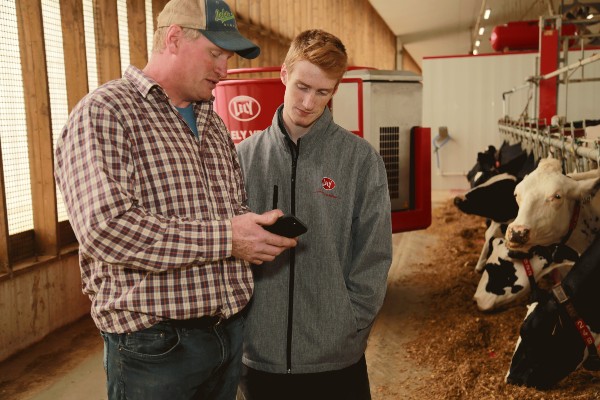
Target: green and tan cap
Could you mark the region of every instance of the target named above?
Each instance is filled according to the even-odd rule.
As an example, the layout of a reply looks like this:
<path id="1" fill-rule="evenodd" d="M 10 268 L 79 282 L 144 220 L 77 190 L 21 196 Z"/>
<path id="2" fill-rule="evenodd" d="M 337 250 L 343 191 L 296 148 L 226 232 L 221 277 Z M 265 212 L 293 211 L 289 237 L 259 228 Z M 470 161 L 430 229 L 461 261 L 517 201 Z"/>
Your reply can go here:
<path id="1" fill-rule="evenodd" d="M 226 50 L 235 52 L 243 58 L 252 59 L 258 57 L 261 48 L 240 34 L 237 28 L 235 17 L 225 1 L 219 0 L 171 0 L 166 5 L 157 18 L 157 28 L 178 25 L 185 28 L 197 29 L 213 43 Z"/>

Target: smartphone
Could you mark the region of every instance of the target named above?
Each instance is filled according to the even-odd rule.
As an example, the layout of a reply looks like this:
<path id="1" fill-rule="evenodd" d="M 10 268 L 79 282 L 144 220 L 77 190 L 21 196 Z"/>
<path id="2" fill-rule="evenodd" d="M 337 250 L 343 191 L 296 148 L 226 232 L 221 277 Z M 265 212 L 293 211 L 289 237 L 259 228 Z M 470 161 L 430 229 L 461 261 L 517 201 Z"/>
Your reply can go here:
<path id="1" fill-rule="evenodd" d="M 274 224 L 266 226 L 263 226 L 264 229 L 277 235 L 284 236 L 289 238 L 293 238 L 301 235 L 307 232 L 308 228 L 296 217 L 292 215 L 288 214 L 278 218 Z"/>

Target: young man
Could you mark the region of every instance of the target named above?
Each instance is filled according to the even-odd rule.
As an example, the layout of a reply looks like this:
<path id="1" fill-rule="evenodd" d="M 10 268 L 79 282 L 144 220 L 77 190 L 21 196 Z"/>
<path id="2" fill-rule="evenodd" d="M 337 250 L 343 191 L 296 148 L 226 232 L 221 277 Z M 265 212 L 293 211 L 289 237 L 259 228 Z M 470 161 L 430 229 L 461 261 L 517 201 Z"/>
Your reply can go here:
<path id="1" fill-rule="evenodd" d="M 235 53 L 247 58 L 257 57 L 261 49 L 238 33 L 234 17 L 226 3 L 218 0 L 171 0 L 159 15 L 152 56 L 143 71 L 130 65 L 122 78 L 105 84 L 84 98 L 73 110 L 57 144 L 55 172 L 79 246 L 83 291 L 92 299 L 91 314 L 104 339 L 108 399 L 235 399 L 240 374 L 243 322 L 239 315 L 252 295 L 253 283 L 249 262 L 257 264 L 271 260 L 282 251 L 295 245 L 297 241 L 268 233 L 261 226 L 273 223 L 282 212 L 276 211 L 261 215 L 250 213 L 245 206 L 245 188 L 235 149 L 223 122 L 212 109 L 212 89 L 226 75 L 228 59 Z"/>
<path id="2" fill-rule="evenodd" d="M 255 293 L 247 311 L 241 390 L 247 400 L 290 399 L 371 399 L 364 353 L 370 329 L 384 298 L 387 275 L 392 259 L 390 203 L 385 168 L 381 157 L 367 142 L 335 124 L 327 105 L 334 94 L 347 67 L 346 49 L 338 38 L 321 30 L 308 30 L 294 38 L 281 70 L 281 79 L 285 87 L 284 104 L 277 109 L 271 127 L 239 143 L 238 151 L 247 186 L 249 207 L 257 213 L 277 208 L 295 215 L 308 226 L 308 232 L 298 238 L 298 246 L 269 262 L 254 268 Z"/>

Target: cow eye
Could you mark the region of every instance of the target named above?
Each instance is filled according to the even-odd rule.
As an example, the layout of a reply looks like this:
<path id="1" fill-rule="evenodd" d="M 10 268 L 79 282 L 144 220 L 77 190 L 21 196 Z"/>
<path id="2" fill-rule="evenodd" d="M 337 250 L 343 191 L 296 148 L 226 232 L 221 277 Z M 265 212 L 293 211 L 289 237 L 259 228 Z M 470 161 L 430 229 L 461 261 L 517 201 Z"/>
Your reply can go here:
<path id="1" fill-rule="evenodd" d="M 558 200 L 562 199 L 561 198 L 561 195 L 557 193 L 557 194 L 554 195 L 554 198 Z"/>

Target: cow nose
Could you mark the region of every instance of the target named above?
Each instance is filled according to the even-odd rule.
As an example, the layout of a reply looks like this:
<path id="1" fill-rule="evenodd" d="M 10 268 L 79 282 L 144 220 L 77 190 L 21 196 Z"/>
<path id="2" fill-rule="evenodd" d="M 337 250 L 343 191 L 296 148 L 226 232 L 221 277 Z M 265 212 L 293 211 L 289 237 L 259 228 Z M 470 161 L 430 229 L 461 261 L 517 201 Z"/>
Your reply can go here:
<path id="1" fill-rule="evenodd" d="M 529 241 L 530 229 L 524 226 L 514 226 L 510 227 L 507 231 L 507 237 L 508 241 L 513 243 L 522 245 L 527 243 Z"/>

